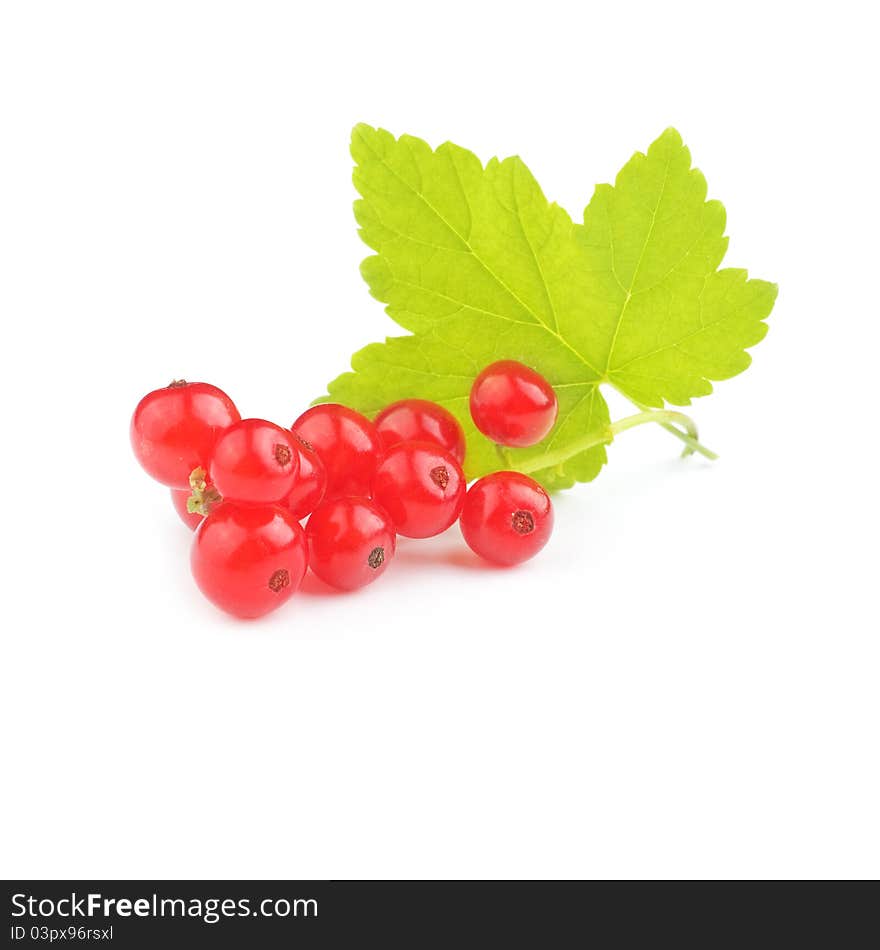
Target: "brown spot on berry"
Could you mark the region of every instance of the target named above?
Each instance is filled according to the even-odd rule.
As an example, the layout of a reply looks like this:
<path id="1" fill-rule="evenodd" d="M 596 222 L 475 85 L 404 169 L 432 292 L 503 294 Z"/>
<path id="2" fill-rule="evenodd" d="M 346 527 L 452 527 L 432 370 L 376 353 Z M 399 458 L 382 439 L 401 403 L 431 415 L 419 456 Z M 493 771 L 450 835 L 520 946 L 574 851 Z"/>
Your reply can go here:
<path id="1" fill-rule="evenodd" d="M 368 557 L 368 564 L 371 569 L 376 570 L 384 563 L 385 557 L 384 547 L 378 546 L 371 551 Z"/>
<path id="2" fill-rule="evenodd" d="M 189 385 L 186 379 L 176 379 L 169 383 L 168 388 L 180 388 Z"/>
<path id="3" fill-rule="evenodd" d="M 282 568 L 274 572 L 271 576 L 268 582 L 268 586 L 270 590 L 276 593 L 289 586 L 290 582 L 290 575 L 288 570 Z"/>
<path id="4" fill-rule="evenodd" d="M 279 466 L 284 467 L 290 464 L 292 457 L 291 449 L 286 445 L 277 442 L 274 447 L 274 457 Z"/>
<path id="5" fill-rule="evenodd" d="M 430 471 L 431 480 L 444 492 L 449 482 L 449 473 L 446 467 L 442 465 L 434 468 Z"/>
<path id="6" fill-rule="evenodd" d="M 309 441 L 302 437 L 298 434 L 294 432 L 294 435 L 300 445 L 309 451 L 314 452 L 315 450 L 313 445 Z"/>
<path id="7" fill-rule="evenodd" d="M 518 510 L 513 513 L 511 521 L 513 529 L 519 534 L 524 535 L 531 533 L 535 528 L 534 518 L 531 512 L 524 510 Z"/>

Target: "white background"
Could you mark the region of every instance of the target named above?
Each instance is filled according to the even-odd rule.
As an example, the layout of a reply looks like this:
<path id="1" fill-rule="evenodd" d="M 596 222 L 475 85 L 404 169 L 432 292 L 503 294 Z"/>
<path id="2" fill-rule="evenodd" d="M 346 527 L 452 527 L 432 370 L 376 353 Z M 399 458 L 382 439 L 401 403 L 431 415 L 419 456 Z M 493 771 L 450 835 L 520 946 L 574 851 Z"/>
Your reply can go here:
<path id="1" fill-rule="evenodd" d="M 1 871 L 5 876 L 260 877 L 877 876 L 880 872 L 878 734 L 877 215 L 876 68 L 866 4 L 551 3 L 11 3 L 0 17 L 0 314 L 2 321 L 3 766 Z M 140 395 L 179 376 L 212 381 L 229 391 L 243 412 L 289 424 L 362 345 L 396 330 L 359 278 L 347 136 L 357 120 L 469 147 L 482 157 L 520 153 L 550 196 L 579 218 L 593 188 L 673 123 L 728 211 L 729 264 L 780 283 L 780 298 L 752 368 L 692 408 L 719 462 L 679 461 L 677 441 L 644 427 L 621 436 L 600 479 L 558 498 L 556 535 L 541 557 L 513 573 L 476 567 L 455 530 L 434 542 L 406 543 L 382 582 L 353 596 L 327 595 L 312 580 L 286 609 L 257 624 L 234 623 L 201 599 L 188 576 L 189 534 L 129 453 L 127 421 Z"/>

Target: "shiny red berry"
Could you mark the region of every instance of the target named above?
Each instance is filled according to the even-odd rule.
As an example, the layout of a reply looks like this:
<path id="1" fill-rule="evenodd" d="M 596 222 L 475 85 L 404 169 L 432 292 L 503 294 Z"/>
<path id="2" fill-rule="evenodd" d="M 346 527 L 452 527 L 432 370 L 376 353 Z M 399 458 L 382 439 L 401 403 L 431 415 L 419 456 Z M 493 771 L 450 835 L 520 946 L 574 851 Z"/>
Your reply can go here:
<path id="1" fill-rule="evenodd" d="M 460 466 L 453 454 L 430 442 L 400 442 L 388 450 L 376 474 L 373 484 L 373 498 L 392 518 L 398 534 L 413 538 L 427 538 L 441 533 L 453 524 L 460 514 L 466 491 L 466 482 Z"/>
<path id="2" fill-rule="evenodd" d="M 305 518 L 315 510 L 322 501 L 326 487 L 326 473 L 323 463 L 315 450 L 303 439 L 294 433 L 299 456 L 299 474 L 294 487 L 284 503 L 298 520 Z"/>
<path id="3" fill-rule="evenodd" d="M 553 525 L 553 508 L 547 492 L 534 480 L 521 473 L 502 471 L 485 476 L 473 484 L 467 494 L 460 520 L 461 531 L 469 547 L 481 557 L 498 565 L 509 566 L 527 560 L 539 552 L 549 540 Z"/>
<path id="4" fill-rule="evenodd" d="M 230 397 L 216 387 L 205 383 L 191 383 L 181 380 L 150 393 L 139 402 L 132 417 L 130 428 L 131 445 L 139 462 L 152 477 L 170 487 L 183 490 L 188 486 L 190 473 L 199 466 L 207 467 L 215 442 L 223 431 L 241 418 Z"/>
<path id="5" fill-rule="evenodd" d="M 210 513 L 196 532 L 191 553 L 192 573 L 203 594 L 222 610 L 240 618 L 256 618 L 278 608 L 294 594 L 300 585 L 307 566 L 307 546 L 303 529 L 290 512 L 278 506 L 241 506 L 224 501 Z"/>
<path id="6" fill-rule="evenodd" d="M 324 582 L 341 590 L 353 590 L 373 582 L 384 572 L 395 552 L 395 532 L 393 523 L 387 513 L 366 498 L 346 497 L 324 502 L 310 517 L 306 530 L 309 546 L 309 561 L 311 569 Z"/>
<path id="7" fill-rule="evenodd" d="M 337 404 L 321 404 L 311 408 L 301 415 L 292 426 L 293 431 L 311 445 L 322 460 L 327 476 L 326 499 L 349 495 L 368 497 L 373 477 L 382 454 L 381 442 L 373 423 L 356 411 Z"/>
<path id="8" fill-rule="evenodd" d="M 505 446 L 522 447 L 536 444 L 548 435 L 556 421 L 558 405 L 554 390 L 545 378 L 522 363 L 510 360 L 504 360 L 492 364 L 483 370 L 476 379 L 470 392 L 470 409 L 473 420 L 478 429 L 492 441 Z"/>
<path id="9" fill-rule="evenodd" d="M 376 416 L 374 423 L 386 450 L 401 442 L 426 441 L 440 446 L 453 454 L 460 464 L 464 458 L 466 445 L 464 432 L 458 421 L 448 410 L 434 402 L 418 399 L 407 399 L 389 405 Z"/>
<path id="10" fill-rule="evenodd" d="M 209 469 L 211 482 L 224 500 L 247 504 L 262 504 L 282 502 L 292 491 L 299 471 L 299 454 L 296 440 L 292 433 L 270 422 L 259 419 L 245 419 L 229 427 L 217 440 Z"/>
<path id="11" fill-rule="evenodd" d="M 183 523 L 193 531 L 201 524 L 204 519 L 203 515 L 199 513 L 190 513 L 188 509 L 188 502 L 191 496 L 191 490 L 185 490 L 171 489 L 170 492 L 173 506 Z"/>

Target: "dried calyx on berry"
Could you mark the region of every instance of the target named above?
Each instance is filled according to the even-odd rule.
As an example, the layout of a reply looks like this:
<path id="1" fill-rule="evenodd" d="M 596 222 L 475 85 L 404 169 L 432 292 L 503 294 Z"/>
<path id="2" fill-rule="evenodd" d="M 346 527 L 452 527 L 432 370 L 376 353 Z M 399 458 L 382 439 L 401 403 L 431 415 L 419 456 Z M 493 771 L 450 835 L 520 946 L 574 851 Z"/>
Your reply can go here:
<path id="1" fill-rule="evenodd" d="M 216 489 L 207 483 L 207 472 L 199 466 L 191 474 L 189 480 L 192 493 L 187 502 L 187 509 L 190 514 L 199 514 L 206 517 L 214 507 L 222 501 L 222 497 Z"/>

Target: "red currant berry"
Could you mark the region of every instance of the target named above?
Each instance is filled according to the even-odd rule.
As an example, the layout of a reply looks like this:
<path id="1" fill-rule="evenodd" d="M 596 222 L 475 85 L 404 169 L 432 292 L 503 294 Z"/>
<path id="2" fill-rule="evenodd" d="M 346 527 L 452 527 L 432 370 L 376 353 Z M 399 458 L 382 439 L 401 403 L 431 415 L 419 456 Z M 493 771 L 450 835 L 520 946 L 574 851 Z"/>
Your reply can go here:
<path id="1" fill-rule="evenodd" d="M 201 524 L 204 519 L 203 515 L 199 513 L 190 513 L 188 509 L 188 502 L 192 493 L 188 490 L 171 489 L 170 492 L 173 506 L 183 523 L 188 526 L 191 530 L 195 530 Z"/>
<path id="2" fill-rule="evenodd" d="M 367 418 L 352 409 L 336 404 L 321 404 L 311 408 L 301 415 L 292 426 L 293 431 L 311 445 L 324 463 L 327 475 L 326 500 L 346 495 L 367 496 L 382 453 L 381 442 L 374 426 Z"/>
<path id="3" fill-rule="evenodd" d="M 457 419 L 445 408 L 430 401 L 418 399 L 408 399 L 391 404 L 379 413 L 374 423 L 386 450 L 401 442 L 426 441 L 440 446 L 448 451 L 461 463 L 464 458 L 466 444 L 463 430 Z"/>
<path id="4" fill-rule="evenodd" d="M 306 532 L 309 544 L 309 563 L 315 574 L 326 583 L 341 590 L 353 590 L 371 583 L 383 573 L 395 552 L 395 532 L 393 523 L 387 513 L 365 498 L 345 497 L 325 502 L 313 513 L 307 524 Z"/>
<path id="5" fill-rule="evenodd" d="M 143 468 L 154 478 L 170 487 L 183 490 L 188 486 L 190 473 L 199 466 L 207 467 L 216 440 L 227 427 L 239 421 L 240 416 L 231 399 L 218 388 L 206 383 L 191 383 L 181 380 L 150 393 L 139 402 L 131 419 L 130 438 L 135 454 Z"/>
<path id="6" fill-rule="evenodd" d="M 303 530 L 291 513 L 278 506 L 241 506 L 226 502 L 219 505 L 207 516 L 195 535 L 191 555 L 191 566 L 194 577 L 203 594 L 217 606 L 232 615 L 243 618 L 257 618 L 279 607 L 295 593 L 302 581 L 307 565 L 307 546 Z"/>
<path id="7" fill-rule="evenodd" d="M 550 536 L 553 524 L 553 508 L 547 492 L 534 480 L 520 473 L 502 471 L 485 476 L 473 484 L 467 494 L 460 520 L 461 530 L 466 542 L 473 551 L 488 561 L 505 566 L 516 564 L 531 558 L 543 548 Z"/>
<path id="8" fill-rule="evenodd" d="M 210 466 L 211 482 L 224 500 L 247 504 L 263 504 L 280 502 L 288 496 L 294 487 L 299 470 L 299 454 L 296 440 L 292 433 L 270 422 L 259 419 L 245 419 L 229 427 L 216 442 Z"/>
<path id="9" fill-rule="evenodd" d="M 460 466 L 452 454 L 429 442 L 401 442 L 389 449 L 377 472 L 373 485 L 373 498 L 392 518 L 398 534 L 413 538 L 427 538 L 441 533 L 453 524 L 461 512 L 466 490 L 466 482 Z"/>
<path id="10" fill-rule="evenodd" d="M 300 520 L 312 513 L 322 501 L 326 487 L 326 473 L 323 463 L 315 450 L 303 439 L 294 433 L 299 455 L 299 475 L 292 491 L 285 501 L 285 506 L 289 508 L 295 517 Z"/>
<path id="11" fill-rule="evenodd" d="M 498 444 L 515 447 L 531 446 L 541 441 L 552 429 L 557 417 L 558 405 L 554 390 L 544 377 L 523 364 L 512 360 L 504 360 L 492 364 L 482 371 L 473 384 L 470 395 L 470 410 L 474 423 L 483 434 Z"/>

